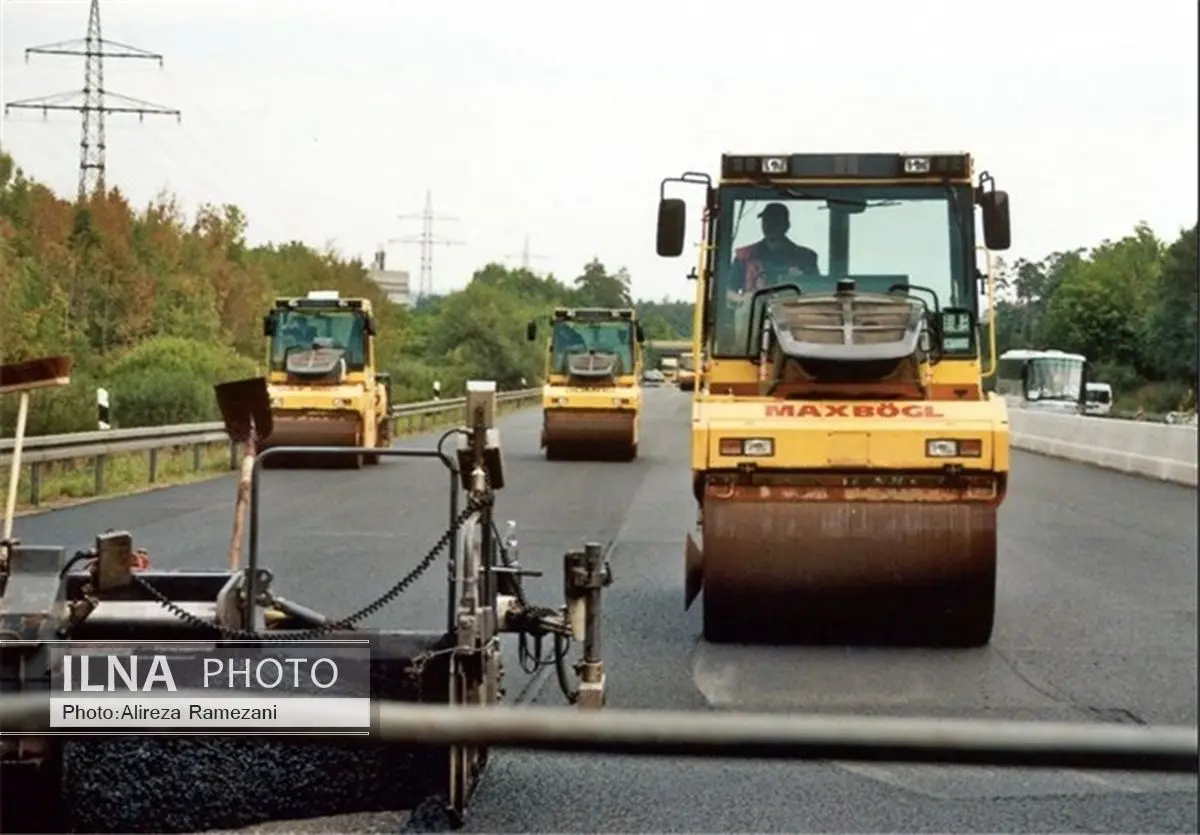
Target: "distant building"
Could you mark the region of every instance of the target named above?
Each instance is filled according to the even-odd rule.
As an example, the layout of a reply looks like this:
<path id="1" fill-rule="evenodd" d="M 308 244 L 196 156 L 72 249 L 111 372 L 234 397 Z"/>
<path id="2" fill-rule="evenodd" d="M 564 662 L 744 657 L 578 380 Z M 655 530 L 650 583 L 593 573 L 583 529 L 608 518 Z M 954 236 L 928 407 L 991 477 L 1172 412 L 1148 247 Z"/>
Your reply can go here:
<path id="1" fill-rule="evenodd" d="M 385 266 L 385 253 L 382 249 L 375 252 L 372 268 L 368 270 L 369 278 L 385 293 L 390 301 L 396 304 L 407 306 L 411 303 L 410 296 L 410 277 L 408 271 L 394 270 L 387 270 Z"/>

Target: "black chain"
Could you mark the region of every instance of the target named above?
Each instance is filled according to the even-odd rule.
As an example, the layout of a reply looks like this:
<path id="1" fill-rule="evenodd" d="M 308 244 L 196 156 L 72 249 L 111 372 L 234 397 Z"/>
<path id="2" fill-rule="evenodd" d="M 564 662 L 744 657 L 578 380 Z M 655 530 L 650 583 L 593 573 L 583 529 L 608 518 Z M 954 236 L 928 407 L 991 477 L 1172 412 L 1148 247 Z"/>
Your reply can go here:
<path id="1" fill-rule="evenodd" d="M 543 640 L 546 634 L 542 624 L 543 619 L 554 617 L 559 614 L 558 609 L 530 605 L 525 593 L 521 577 L 514 573 L 513 577 L 516 597 L 522 614 L 522 627 L 517 646 L 519 667 L 528 675 L 533 675 L 542 668 L 557 662 L 556 654 L 563 655 L 571 644 L 571 638 L 564 636 L 556 638 L 555 649 L 548 655 L 543 654 Z M 505 567 L 514 569 L 518 567 L 511 558 L 497 527 L 493 522 L 492 529 L 499 556 Z"/>
<path id="2" fill-rule="evenodd" d="M 417 566 L 374 602 L 346 618 L 307 630 L 283 635 L 228 628 L 203 620 L 177 605 L 135 572 L 132 576 L 133 580 L 168 611 L 190 625 L 202 630 L 213 630 L 230 640 L 262 640 L 279 643 L 312 640 L 339 629 L 353 629 L 355 624 L 372 615 L 392 602 L 422 576 L 434 563 L 441 552 L 449 545 L 453 538 L 472 515 L 494 505 L 494 493 L 487 491 L 479 498 L 469 498 L 466 506 L 452 522 L 450 526 Z"/>

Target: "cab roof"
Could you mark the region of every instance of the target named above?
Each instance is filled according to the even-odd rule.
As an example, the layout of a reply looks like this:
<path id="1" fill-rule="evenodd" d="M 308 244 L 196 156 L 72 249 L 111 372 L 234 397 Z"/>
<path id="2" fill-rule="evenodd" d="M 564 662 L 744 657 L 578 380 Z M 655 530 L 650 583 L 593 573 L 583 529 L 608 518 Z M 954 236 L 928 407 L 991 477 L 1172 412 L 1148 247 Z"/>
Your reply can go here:
<path id="1" fill-rule="evenodd" d="M 622 320 L 631 321 L 636 320 L 636 311 L 631 308 L 555 308 L 552 319 L 556 321 L 567 320 L 597 321 L 610 320 Z"/>
<path id="2" fill-rule="evenodd" d="M 339 309 L 360 310 L 371 313 L 371 304 L 368 299 L 358 298 L 341 298 L 337 290 L 315 290 L 310 292 L 304 297 L 276 297 L 274 304 L 275 309 Z"/>

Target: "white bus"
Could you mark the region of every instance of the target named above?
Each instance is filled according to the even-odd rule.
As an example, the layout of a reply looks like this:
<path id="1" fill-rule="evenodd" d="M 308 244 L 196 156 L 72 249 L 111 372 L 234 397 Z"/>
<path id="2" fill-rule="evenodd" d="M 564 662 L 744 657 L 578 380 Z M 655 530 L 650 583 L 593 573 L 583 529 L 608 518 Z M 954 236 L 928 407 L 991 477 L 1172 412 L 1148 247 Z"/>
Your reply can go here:
<path id="1" fill-rule="evenodd" d="M 996 392 L 1003 396 L 1011 407 L 1077 414 L 1083 411 L 1086 356 L 1055 350 L 1035 350 L 1013 349 L 1001 355 L 998 362 Z"/>

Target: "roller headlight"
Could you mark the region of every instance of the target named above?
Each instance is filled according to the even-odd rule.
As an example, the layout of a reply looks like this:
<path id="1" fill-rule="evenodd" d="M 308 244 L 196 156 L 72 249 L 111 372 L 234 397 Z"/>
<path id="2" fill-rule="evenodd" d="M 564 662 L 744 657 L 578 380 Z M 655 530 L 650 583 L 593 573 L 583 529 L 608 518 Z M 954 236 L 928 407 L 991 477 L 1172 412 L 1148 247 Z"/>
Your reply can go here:
<path id="1" fill-rule="evenodd" d="M 722 456 L 739 457 L 772 457 L 774 452 L 774 443 L 772 438 L 722 438 L 719 442 L 719 451 Z"/>

